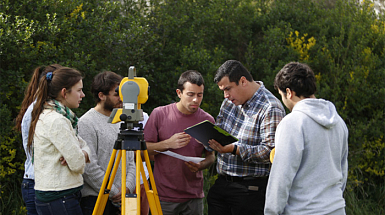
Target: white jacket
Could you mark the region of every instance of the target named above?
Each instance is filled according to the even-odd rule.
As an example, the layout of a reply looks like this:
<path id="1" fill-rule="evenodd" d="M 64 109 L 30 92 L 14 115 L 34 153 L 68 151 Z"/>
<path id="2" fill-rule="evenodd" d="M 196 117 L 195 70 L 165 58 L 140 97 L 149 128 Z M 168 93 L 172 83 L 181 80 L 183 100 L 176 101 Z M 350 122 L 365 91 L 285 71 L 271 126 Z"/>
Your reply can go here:
<path id="1" fill-rule="evenodd" d="M 84 140 L 76 136 L 75 131 L 72 127 L 71 122 L 62 115 L 51 109 L 44 109 L 40 116 L 35 128 L 34 141 L 34 159 L 35 181 L 35 190 L 44 191 L 60 191 L 73 188 L 83 185 L 83 180 L 82 173 L 84 172 L 85 164 L 85 158 L 82 150 L 86 151 L 90 156 L 91 153 L 89 148 Z M 67 163 L 66 166 L 61 165 L 60 158 L 64 157 Z"/>
<path id="2" fill-rule="evenodd" d="M 266 196 L 265 211 L 265 215 L 290 214 L 300 215 L 303 214 L 328 214 L 345 207 L 345 202 L 343 198 L 343 193 L 346 184 L 348 165 L 347 161 L 348 151 L 348 131 L 344 122 L 337 112 L 334 105 L 330 102 L 322 99 L 304 99 L 297 103 L 294 107 L 291 113 L 284 118 L 277 127 L 275 147 L 276 151 L 269 178 Z"/>

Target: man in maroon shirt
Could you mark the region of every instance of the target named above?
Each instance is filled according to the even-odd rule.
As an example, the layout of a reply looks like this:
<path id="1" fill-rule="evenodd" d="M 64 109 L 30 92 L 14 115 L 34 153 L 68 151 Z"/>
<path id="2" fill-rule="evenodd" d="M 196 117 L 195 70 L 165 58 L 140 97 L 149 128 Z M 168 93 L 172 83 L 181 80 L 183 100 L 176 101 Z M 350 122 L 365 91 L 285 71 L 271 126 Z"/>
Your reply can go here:
<path id="1" fill-rule="evenodd" d="M 204 86 L 204 80 L 200 73 L 196 71 L 190 70 L 183 73 L 178 80 L 178 86 L 176 92 L 181 101 L 167 105 L 155 108 L 151 114 L 144 129 L 144 137 L 146 141 L 149 154 L 154 156 L 154 176 L 159 197 L 162 209 L 164 215 L 186 214 L 197 215 L 203 215 L 203 174 L 201 170 L 209 167 L 215 161 L 215 155 L 213 151 L 208 151 L 204 146 L 189 135 L 184 132 L 184 129 L 203 121 L 208 120 L 214 123 L 214 118 L 199 107 L 203 98 Z M 186 162 L 158 152 L 163 152 L 168 150 L 184 156 L 201 157 L 203 153 L 206 159 L 198 163 Z"/>

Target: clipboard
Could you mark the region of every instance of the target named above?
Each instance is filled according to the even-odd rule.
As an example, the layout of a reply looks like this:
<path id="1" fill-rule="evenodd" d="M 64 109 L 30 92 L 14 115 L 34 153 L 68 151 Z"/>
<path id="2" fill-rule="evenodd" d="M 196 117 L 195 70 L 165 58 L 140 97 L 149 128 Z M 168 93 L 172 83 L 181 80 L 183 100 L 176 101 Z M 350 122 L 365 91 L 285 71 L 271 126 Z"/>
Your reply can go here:
<path id="1" fill-rule="evenodd" d="M 201 142 L 205 146 L 210 148 L 208 142 L 211 138 L 215 140 L 219 143 L 224 146 L 232 143 L 238 141 L 238 139 L 219 127 L 207 120 L 206 120 L 199 123 L 185 129 L 184 131 L 191 136 Z"/>

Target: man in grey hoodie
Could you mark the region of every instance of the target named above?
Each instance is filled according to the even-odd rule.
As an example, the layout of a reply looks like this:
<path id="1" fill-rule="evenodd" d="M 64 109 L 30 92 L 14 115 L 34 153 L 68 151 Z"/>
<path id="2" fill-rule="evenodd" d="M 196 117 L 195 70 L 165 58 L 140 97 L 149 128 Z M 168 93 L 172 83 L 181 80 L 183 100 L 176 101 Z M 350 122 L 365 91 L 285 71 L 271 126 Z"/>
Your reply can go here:
<path id="1" fill-rule="evenodd" d="M 345 202 L 342 194 L 346 185 L 348 165 L 347 159 L 348 153 L 348 130 L 344 122 L 337 112 L 335 107 L 331 102 L 321 99 L 316 99 L 314 94 L 316 90 L 316 83 L 314 73 L 308 65 L 300 63 L 292 62 L 283 67 L 275 77 L 274 86 L 278 90 L 284 104 L 291 112 L 279 124 L 276 131 L 275 154 L 267 188 L 265 208 L 265 215 L 290 214 L 300 215 L 305 214 L 329 214 L 336 215 L 345 214 Z"/>

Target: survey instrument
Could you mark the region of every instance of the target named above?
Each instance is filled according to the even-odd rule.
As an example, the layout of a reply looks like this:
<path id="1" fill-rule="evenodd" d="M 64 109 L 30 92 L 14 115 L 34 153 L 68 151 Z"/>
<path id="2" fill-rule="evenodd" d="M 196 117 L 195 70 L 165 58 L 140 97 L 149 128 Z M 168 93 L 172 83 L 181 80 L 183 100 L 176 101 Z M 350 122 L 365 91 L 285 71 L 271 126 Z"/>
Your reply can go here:
<path id="1" fill-rule="evenodd" d="M 143 134 L 143 125 L 138 122 L 143 121 L 143 112 L 140 104 L 144 104 L 148 98 L 149 87 L 146 78 L 136 77 L 136 70 L 134 66 L 130 66 L 128 74 L 128 77 L 123 78 L 119 85 L 118 93 L 123 103 L 122 108 L 114 108 L 108 120 L 109 123 L 116 123 L 120 122 L 120 131 L 114 145 L 112 153 L 96 203 L 93 211 L 93 215 L 102 215 L 104 211 L 110 192 L 115 176 L 119 166 L 120 160 L 122 160 L 121 187 L 126 188 L 126 155 L 127 151 L 134 151 L 136 156 L 136 194 L 128 194 L 125 189 L 121 189 L 121 215 L 140 215 L 140 176 L 144 182 L 147 181 L 142 160 L 142 153 L 149 173 L 149 177 L 152 189 L 150 189 L 149 184 L 144 183 L 146 193 L 152 215 L 163 215 L 159 199 L 147 149 Z"/>

